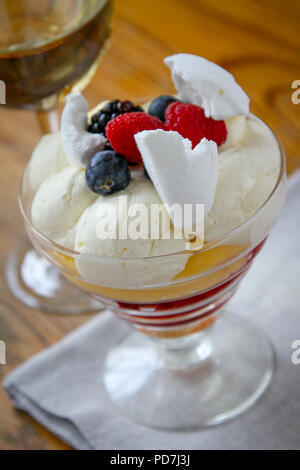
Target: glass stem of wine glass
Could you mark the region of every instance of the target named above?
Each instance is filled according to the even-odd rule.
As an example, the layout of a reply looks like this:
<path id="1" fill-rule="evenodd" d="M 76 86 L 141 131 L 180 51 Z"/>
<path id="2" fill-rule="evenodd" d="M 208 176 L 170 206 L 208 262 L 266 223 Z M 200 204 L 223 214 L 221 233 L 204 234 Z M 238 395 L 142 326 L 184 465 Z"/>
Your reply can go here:
<path id="1" fill-rule="evenodd" d="M 40 110 L 36 111 L 36 114 L 39 126 L 42 133 L 43 134 L 47 134 L 51 133 L 56 132 L 58 131 L 60 126 L 59 123 L 60 122 L 59 115 L 59 107 L 55 107 L 47 111 Z"/>

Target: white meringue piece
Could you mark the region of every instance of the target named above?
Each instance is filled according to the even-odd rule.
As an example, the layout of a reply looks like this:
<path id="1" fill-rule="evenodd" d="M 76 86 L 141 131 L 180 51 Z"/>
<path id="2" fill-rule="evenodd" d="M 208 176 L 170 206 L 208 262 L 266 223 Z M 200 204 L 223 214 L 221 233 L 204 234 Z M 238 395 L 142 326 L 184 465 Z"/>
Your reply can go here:
<path id="1" fill-rule="evenodd" d="M 231 74 L 220 66 L 201 57 L 191 54 L 180 53 L 166 58 L 164 61 L 171 71 L 173 80 L 180 97 L 183 101 L 187 101 L 204 108 L 206 117 L 211 117 L 217 120 L 227 119 L 234 116 L 241 115 L 247 115 L 249 111 L 249 98 Z"/>
<path id="2" fill-rule="evenodd" d="M 88 104 L 87 102 L 81 93 L 73 93 L 67 96 L 67 102 L 62 113 L 61 126 L 61 131 L 64 148 L 68 161 L 72 166 L 83 167 L 87 167 L 90 159 L 95 153 L 104 149 L 107 139 L 100 134 L 93 134 L 86 131 L 87 125 L 87 118 Z"/>
<path id="3" fill-rule="evenodd" d="M 218 150 L 215 142 L 204 139 L 192 150 L 192 142 L 182 137 L 179 133 L 172 131 L 164 131 L 159 129 L 154 131 L 144 131 L 136 134 L 135 139 L 150 177 L 163 203 L 169 208 L 174 204 L 180 204 L 184 211 L 184 204 L 191 204 L 194 212 L 188 217 L 184 217 L 184 221 L 174 220 L 173 213 L 169 212 L 176 230 L 188 230 L 201 222 L 196 219 L 195 214 L 196 204 L 204 204 L 204 216 L 209 212 L 213 204 L 218 172 Z"/>

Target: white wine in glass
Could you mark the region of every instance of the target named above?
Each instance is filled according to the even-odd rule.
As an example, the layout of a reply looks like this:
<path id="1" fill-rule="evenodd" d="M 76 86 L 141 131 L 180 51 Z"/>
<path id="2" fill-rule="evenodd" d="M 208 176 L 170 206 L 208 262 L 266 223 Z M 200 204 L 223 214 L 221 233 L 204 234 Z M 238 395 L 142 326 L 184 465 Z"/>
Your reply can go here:
<path id="1" fill-rule="evenodd" d="M 42 132 L 47 133 L 58 129 L 58 117 L 57 106 L 60 100 L 69 92 L 83 90 L 88 84 L 96 70 L 101 56 L 107 45 L 112 25 L 112 0 L 0 0 L 0 80 L 5 83 L 6 107 L 34 111 L 37 115 Z M 12 255 L 9 260 L 6 271 L 8 284 L 15 295 L 28 305 L 53 313 L 80 313 L 93 309 L 93 303 L 70 285 L 49 263 L 32 249 L 28 251 L 23 248 Z"/>
<path id="2" fill-rule="evenodd" d="M 6 86 L 6 102 L 9 107 L 27 109 L 47 110 L 55 106 L 60 98 L 75 88 L 82 89 L 87 85 L 97 67 L 100 56 L 106 45 L 111 27 L 112 2 L 105 0 L 62 0 L 58 1 L 42 0 L 1 0 L 0 5 L 0 76 Z"/>

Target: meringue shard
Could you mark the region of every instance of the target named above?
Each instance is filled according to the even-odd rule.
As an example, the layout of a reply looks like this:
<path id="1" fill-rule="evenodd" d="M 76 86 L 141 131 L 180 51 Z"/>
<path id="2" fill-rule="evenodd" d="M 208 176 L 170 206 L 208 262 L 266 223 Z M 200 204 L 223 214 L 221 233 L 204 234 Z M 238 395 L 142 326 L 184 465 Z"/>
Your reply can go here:
<path id="1" fill-rule="evenodd" d="M 164 61 L 171 71 L 173 80 L 181 99 L 199 106 L 203 108 L 205 112 L 205 116 L 218 120 L 224 120 L 239 115 L 247 115 L 249 112 L 249 98 L 241 87 L 230 73 L 218 65 L 198 56 L 191 54 L 180 53 L 166 58 Z"/>
<path id="2" fill-rule="evenodd" d="M 90 159 L 94 154 L 104 149 L 104 148 L 108 140 L 101 134 L 94 134 L 87 132 L 87 118 L 88 104 L 87 102 L 81 93 L 73 93 L 67 96 L 67 102 L 62 113 L 61 128 L 62 139 L 65 152 L 70 165 L 82 168 L 87 167 Z"/>
<path id="3" fill-rule="evenodd" d="M 184 211 L 184 205 L 191 205 L 193 210 L 188 217 L 184 217 L 184 221 L 174 220 L 173 213 L 170 213 L 175 229 L 180 230 L 188 230 L 200 224 L 202 220 L 197 220 L 196 205 L 204 205 L 204 216 L 211 210 L 213 204 L 215 191 L 217 183 L 218 165 L 218 150 L 215 142 L 204 139 L 193 149 L 190 141 L 182 137 L 179 133 L 172 131 L 154 130 L 156 131 L 144 131 L 135 135 L 135 139 L 142 156 L 145 166 L 158 194 L 168 210 L 174 205 L 179 204 Z"/>

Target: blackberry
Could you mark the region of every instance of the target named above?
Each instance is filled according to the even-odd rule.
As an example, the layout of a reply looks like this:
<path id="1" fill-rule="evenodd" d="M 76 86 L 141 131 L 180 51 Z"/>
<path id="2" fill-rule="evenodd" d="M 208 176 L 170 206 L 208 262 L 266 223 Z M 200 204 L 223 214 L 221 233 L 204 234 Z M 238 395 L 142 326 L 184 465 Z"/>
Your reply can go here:
<path id="1" fill-rule="evenodd" d="M 107 196 L 125 189 L 129 184 L 131 180 L 131 176 L 127 160 L 121 155 L 114 151 L 108 151 L 102 151 L 95 154 L 91 159 L 86 170 L 86 182 L 89 189 L 95 193 Z"/>
<path id="2" fill-rule="evenodd" d="M 106 137 L 105 128 L 109 121 L 117 117 L 122 114 L 133 112 L 144 112 L 140 106 L 135 106 L 131 101 L 127 101 L 113 100 L 105 105 L 104 107 L 93 115 L 91 119 L 91 123 L 88 127 L 88 132 L 93 133 L 102 134 Z M 110 147 L 108 150 L 112 149 Z"/>

